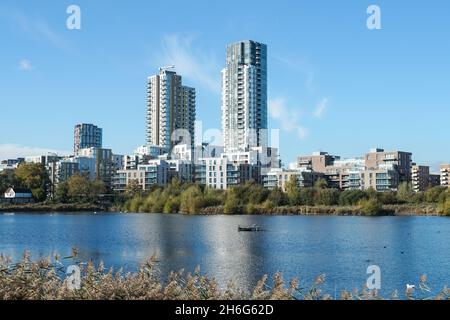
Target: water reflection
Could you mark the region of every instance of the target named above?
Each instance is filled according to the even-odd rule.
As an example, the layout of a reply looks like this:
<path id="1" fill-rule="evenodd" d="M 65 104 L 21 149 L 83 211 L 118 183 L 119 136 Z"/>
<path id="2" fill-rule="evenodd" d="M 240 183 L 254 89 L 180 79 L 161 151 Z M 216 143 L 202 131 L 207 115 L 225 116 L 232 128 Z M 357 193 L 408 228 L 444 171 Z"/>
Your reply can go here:
<path id="1" fill-rule="evenodd" d="M 215 216 L 143 215 L 123 215 L 115 214 L 93 215 L 0 215 L 0 252 L 10 255 L 16 260 L 21 258 L 24 250 L 30 250 L 35 257 L 46 257 L 59 253 L 62 257 L 70 255 L 72 247 L 78 248 L 81 260 L 104 261 L 107 267 L 123 267 L 125 271 L 133 271 L 154 254 L 158 254 L 160 271 L 166 275 L 169 271 L 184 269 L 191 272 L 200 264 L 202 271 L 213 276 L 224 288 L 232 278 L 242 287 L 249 290 L 266 273 L 272 275 L 280 270 L 287 279 L 298 277 L 304 287 L 312 283 L 317 275 L 327 274 L 325 289 L 330 292 L 361 287 L 367 279 L 366 270 L 369 265 L 379 265 L 382 270 L 382 284 L 385 295 L 394 289 L 403 290 L 406 283 L 416 283 L 420 275 L 425 273 L 430 276 L 430 284 L 438 290 L 448 283 L 450 272 L 450 220 L 445 218 L 415 218 L 306 217 Z M 267 232 L 237 232 L 237 225 L 260 225 Z"/>

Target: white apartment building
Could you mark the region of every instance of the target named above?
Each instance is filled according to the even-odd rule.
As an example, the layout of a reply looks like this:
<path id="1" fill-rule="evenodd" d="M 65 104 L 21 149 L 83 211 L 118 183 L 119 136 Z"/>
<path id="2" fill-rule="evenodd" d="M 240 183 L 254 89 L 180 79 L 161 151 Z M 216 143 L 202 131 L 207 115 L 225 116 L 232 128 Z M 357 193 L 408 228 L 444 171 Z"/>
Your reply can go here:
<path id="1" fill-rule="evenodd" d="M 247 151 L 252 147 L 267 146 L 268 133 L 267 132 L 267 45 L 250 40 L 230 44 L 227 48 L 226 66 L 222 71 L 222 127 L 223 131 L 225 152 Z"/>
<path id="2" fill-rule="evenodd" d="M 288 170 L 280 168 L 273 168 L 264 176 L 263 180 L 263 184 L 264 188 L 271 189 L 279 188 L 285 192 L 286 190 L 287 183 L 291 181 L 293 176 L 296 180 L 298 188 L 304 188 L 313 187 L 317 180 L 324 177 L 324 173 L 315 172 L 311 170 L 306 169 Z"/>
<path id="3" fill-rule="evenodd" d="M 182 85 L 182 77 L 175 72 L 170 71 L 166 68 L 161 68 L 159 74 L 152 76 L 148 78 L 147 93 L 147 145 L 152 146 L 157 146 L 165 149 L 165 153 L 170 152 L 173 146 L 182 142 L 193 145 L 195 137 L 194 136 L 196 94 L 194 88 L 188 87 Z"/>
<path id="4" fill-rule="evenodd" d="M 170 172 L 170 165 L 164 160 L 151 160 L 148 164 L 144 164 L 138 165 L 138 169 L 121 170 L 117 171 L 114 175 L 112 179 L 112 186 L 115 191 L 120 192 L 125 191 L 127 185 L 128 185 L 133 181 L 137 181 L 142 188 L 143 191 L 149 190 L 155 186 L 166 186 L 169 182 Z"/>
<path id="5" fill-rule="evenodd" d="M 450 164 L 442 164 L 440 168 L 440 178 L 441 186 L 448 187 L 450 187 Z"/>

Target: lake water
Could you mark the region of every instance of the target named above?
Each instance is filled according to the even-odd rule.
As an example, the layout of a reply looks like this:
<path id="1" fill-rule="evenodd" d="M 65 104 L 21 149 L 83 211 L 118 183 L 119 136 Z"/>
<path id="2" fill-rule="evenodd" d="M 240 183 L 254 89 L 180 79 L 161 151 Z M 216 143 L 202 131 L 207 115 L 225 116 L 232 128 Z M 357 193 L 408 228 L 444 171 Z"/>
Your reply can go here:
<path id="1" fill-rule="evenodd" d="M 379 217 L 373 218 L 355 217 L 231 216 L 200 216 L 125 214 L 77 214 L 8 214 L 0 215 L 0 252 L 16 260 L 20 259 L 25 250 L 31 251 L 33 258 L 46 257 L 57 253 L 64 257 L 71 254 L 71 248 L 77 247 L 82 260 L 104 261 L 106 266 L 123 267 L 127 271 L 134 271 L 149 257 L 157 252 L 159 259 L 159 267 L 164 274 L 171 270 L 185 269 L 191 272 L 199 264 L 202 271 L 211 275 L 223 286 L 232 278 L 242 287 L 249 289 L 265 274 L 273 274 L 279 270 L 287 279 L 298 277 L 303 286 L 310 285 L 318 275 L 326 274 L 325 291 L 332 294 L 345 289 L 362 288 L 368 277 L 366 270 L 369 265 L 378 265 L 382 272 L 382 293 L 388 295 L 394 289 L 404 292 L 406 284 L 418 284 L 419 276 L 426 274 L 432 287 L 439 290 L 450 283 L 450 219 L 434 217 Z M 256 233 L 237 232 L 238 225 L 254 225 L 262 226 L 267 231 Z"/>

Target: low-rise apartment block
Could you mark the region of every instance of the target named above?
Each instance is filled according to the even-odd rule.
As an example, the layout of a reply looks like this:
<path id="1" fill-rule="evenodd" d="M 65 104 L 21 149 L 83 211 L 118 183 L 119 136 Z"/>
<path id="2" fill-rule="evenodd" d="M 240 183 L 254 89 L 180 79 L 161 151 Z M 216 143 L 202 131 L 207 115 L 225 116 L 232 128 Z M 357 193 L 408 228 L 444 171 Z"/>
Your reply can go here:
<path id="1" fill-rule="evenodd" d="M 430 168 L 427 166 L 423 166 L 414 164 L 412 167 L 412 187 L 414 192 L 418 192 L 425 191 L 430 185 Z"/>
<path id="2" fill-rule="evenodd" d="M 305 156 L 298 156 L 297 162 L 298 168 L 301 168 L 324 173 L 326 170 L 326 168 L 333 165 L 335 160 L 339 160 L 340 158 L 339 156 L 335 156 L 331 155 L 327 152 L 315 152 L 311 155 Z"/>
<path id="3" fill-rule="evenodd" d="M 293 177 L 296 179 L 297 185 L 300 188 L 306 188 L 313 187 L 317 180 L 326 176 L 322 173 L 316 172 L 309 170 L 301 169 L 303 170 L 287 170 L 279 168 L 274 168 L 266 174 L 263 179 L 263 184 L 264 188 L 269 189 L 274 189 L 278 188 L 286 192 L 286 187 Z"/>
<path id="4" fill-rule="evenodd" d="M 375 169 L 379 168 L 383 166 L 390 166 L 398 172 L 399 178 L 399 183 L 404 182 L 410 182 L 411 180 L 412 157 L 412 153 L 399 151 L 387 152 L 383 149 L 377 149 L 373 149 L 365 155 L 365 165 L 367 169 Z"/>
<path id="5" fill-rule="evenodd" d="M 450 164 L 442 164 L 440 168 L 440 182 L 442 186 L 446 187 L 450 187 Z"/>
<path id="6" fill-rule="evenodd" d="M 242 153 L 238 153 L 222 154 L 222 156 L 218 158 L 208 158 L 200 159 L 198 164 L 195 165 L 195 182 L 202 185 L 212 188 L 224 190 L 234 186 L 242 185 L 249 181 L 257 181 L 260 175 L 259 168 L 256 163 L 256 159 L 252 159 L 252 152 L 244 152 Z"/>
<path id="7" fill-rule="evenodd" d="M 169 182 L 169 175 L 170 167 L 169 163 L 164 160 L 153 160 L 148 163 L 139 165 L 137 169 L 120 170 L 115 173 L 112 179 L 112 186 L 115 192 L 124 192 L 126 188 L 132 181 L 136 181 L 141 186 L 143 191 L 150 190 L 154 187 L 158 186 L 162 187 L 167 185 Z"/>

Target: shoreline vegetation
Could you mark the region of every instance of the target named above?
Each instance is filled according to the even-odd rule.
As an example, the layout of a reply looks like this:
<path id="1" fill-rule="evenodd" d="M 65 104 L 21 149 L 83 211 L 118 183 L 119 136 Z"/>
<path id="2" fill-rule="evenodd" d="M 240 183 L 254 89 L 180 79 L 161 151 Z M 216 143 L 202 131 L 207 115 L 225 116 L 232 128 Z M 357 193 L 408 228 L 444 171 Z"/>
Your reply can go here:
<path id="1" fill-rule="evenodd" d="M 38 203 L 36 204 L 10 205 L 0 205 L 0 213 L 34 213 L 38 214 L 51 213 L 74 213 L 91 212 L 99 213 L 118 212 L 124 214 L 135 213 L 164 214 L 168 214 L 167 212 L 143 212 L 121 211 L 120 207 L 111 207 L 87 203 L 83 204 L 48 204 Z M 271 216 L 366 216 L 361 207 L 357 206 L 283 206 L 267 209 L 263 207 L 254 209 L 252 215 Z M 424 204 L 422 205 L 383 205 L 381 211 L 375 215 L 379 216 L 443 216 L 438 213 L 437 205 L 433 204 Z M 204 216 L 213 215 L 225 215 L 223 206 L 201 208 L 197 213 L 170 212 L 170 214 L 179 214 Z M 248 213 L 242 212 L 234 215 L 249 215 Z"/>
<path id="2" fill-rule="evenodd" d="M 0 213 L 34 213 L 38 214 L 53 213 L 75 213 L 90 212 L 101 213 L 116 212 L 124 214 L 135 213 L 164 214 L 168 214 L 167 212 L 146 212 L 122 211 L 121 207 L 114 206 L 110 207 L 88 203 L 59 204 L 32 203 L 34 204 L 0 205 Z M 252 215 L 269 216 L 366 216 L 370 216 L 364 212 L 360 206 L 284 206 L 267 209 L 262 207 L 255 207 Z M 379 216 L 444 216 L 438 213 L 437 204 L 407 205 L 383 205 L 381 211 L 375 215 Z M 170 214 L 179 214 L 204 216 L 215 215 L 225 215 L 224 206 L 215 206 L 202 208 L 196 213 L 172 212 Z M 243 212 L 241 213 L 236 213 L 233 215 L 250 215 L 247 213 Z"/>
<path id="3" fill-rule="evenodd" d="M 223 214 L 230 215 L 331 215 L 341 216 L 352 215 L 358 216 L 421 215 L 450 216 L 450 188 L 432 187 L 423 192 L 414 192 L 410 183 L 402 183 L 397 191 L 377 192 L 373 189 L 365 190 L 341 190 L 329 188 L 326 179 L 319 179 L 313 187 L 300 188 L 294 176 L 286 183 L 284 192 L 280 189 L 269 190 L 254 182 L 248 182 L 244 185 L 231 187 L 227 190 L 218 190 L 191 183 L 182 183 L 175 177 L 165 188 L 156 186 L 145 192 L 136 180 L 130 182 L 123 193 L 115 193 L 107 188 L 101 180 L 92 181 L 82 175 L 73 175 L 66 181 L 55 186 L 51 185 L 48 174 L 41 164 L 22 164 L 15 171 L 11 178 L 0 173 L 0 193 L 12 185 L 31 190 L 36 203 L 28 204 L 16 204 L 0 203 L 0 212 L 77 212 L 86 211 L 99 212 L 170 213 L 201 215 Z"/>
<path id="4" fill-rule="evenodd" d="M 270 281 L 267 274 L 249 290 L 242 289 L 233 281 L 229 282 L 226 288 L 220 288 L 215 279 L 201 273 L 199 267 L 192 273 L 187 273 L 183 271 L 172 272 L 168 275 L 162 275 L 158 268 L 155 256 L 142 265 L 137 272 L 126 273 L 112 269 L 106 270 L 102 262 L 97 267 L 92 263 L 82 263 L 76 258 L 77 252 L 75 248 L 73 255 L 62 259 L 58 256 L 37 261 L 31 261 L 30 254 L 26 252 L 21 262 L 14 263 L 9 259 L 0 254 L 0 300 L 387 300 L 450 300 L 450 290 L 445 287 L 439 292 L 433 293 L 432 289 L 427 286 L 427 276 L 420 276 L 418 288 L 408 288 L 402 292 L 397 290 L 393 291 L 389 297 L 383 298 L 377 290 L 370 290 L 366 289 L 339 292 L 339 295 L 323 292 L 321 288 L 326 281 L 326 275 L 319 275 L 311 285 L 303 287 L 296 278 L 286 283 L 281 273 L 276 273 Z M 68 264 L 79 266 L 79 289 L 73 289 L 70 278 L 66 273 L 66 268 Z"/>
<path id="5" fill-rule="evenodd" d="M 152 213 L 202 215 L 297 215 L 312 216 L 317 215 L 340 216 L 450 216 L 450 192 L 449 188 L 434 187 L 420 193 L 412 192 L 410 184 L 402 184 L 397 192 L 377 192 L 373 190 L 352 190 L 342 191 L 328 188 L 325 180 L 319 180 L 313 188 L 298 188 L 295 182 L 288 182 L 286 193 L 279 189 L 267 190 L 255 183 L 249 182 L 243 186 L 235 187 L 225 190 L 218 190 L 204 187 L 194 184 L 183 184 L 175 179 L 165 188 L 156 187 L 147 192 L 143 192 L 138 184 L 131 183 L 124 194 L 114 196 L 114 200 L 105 202 L 92 194 L 85 196 L 86 188 L 81 185 L 85 182 L 77 176 L 76 181 L 76 188 L 64 186 L 69 192 L 64 193 L 59 189 L 56 194 L 64 194 L 64 197 L 30 204 L 0 204 L 0 212 L 109 212 L 132 213 Z M 71 188 L 79 191 L 70 193 Z M 88 184 L 90 190 L 94 187 Z"/>
<path id="6" fill-rule="evenodd" d="M 250 182 L 242 186 L 230 188 L 226 191 L 200 187 L 194 184 L 182 184 L 175 180 L 165 188 L 157 188 L 144 194 L 136 189 L 128 189 L 126 193 L 127 198 L 120 208 L 122 212 L 156 213 L 173 213 L 211 215 L 217 214 L 240 215 L 324 215 L 347 216 L 412 216 L 416 215 L 437 216 L 450 216 L 450 190 L 446 188 L 434 187 L 422 193 L 415 193 L 409 184 L 402 184 L 397 192 L 377 192 L 371 189 L 366 191 L 356 190 L 341 191 L 328 188 L 325 180 L 319 180 L 313 188 L 299 188 L 294 180 L 287 183 L 286 193 L 279 189 L 267 190 L 256 184 Z"/>

